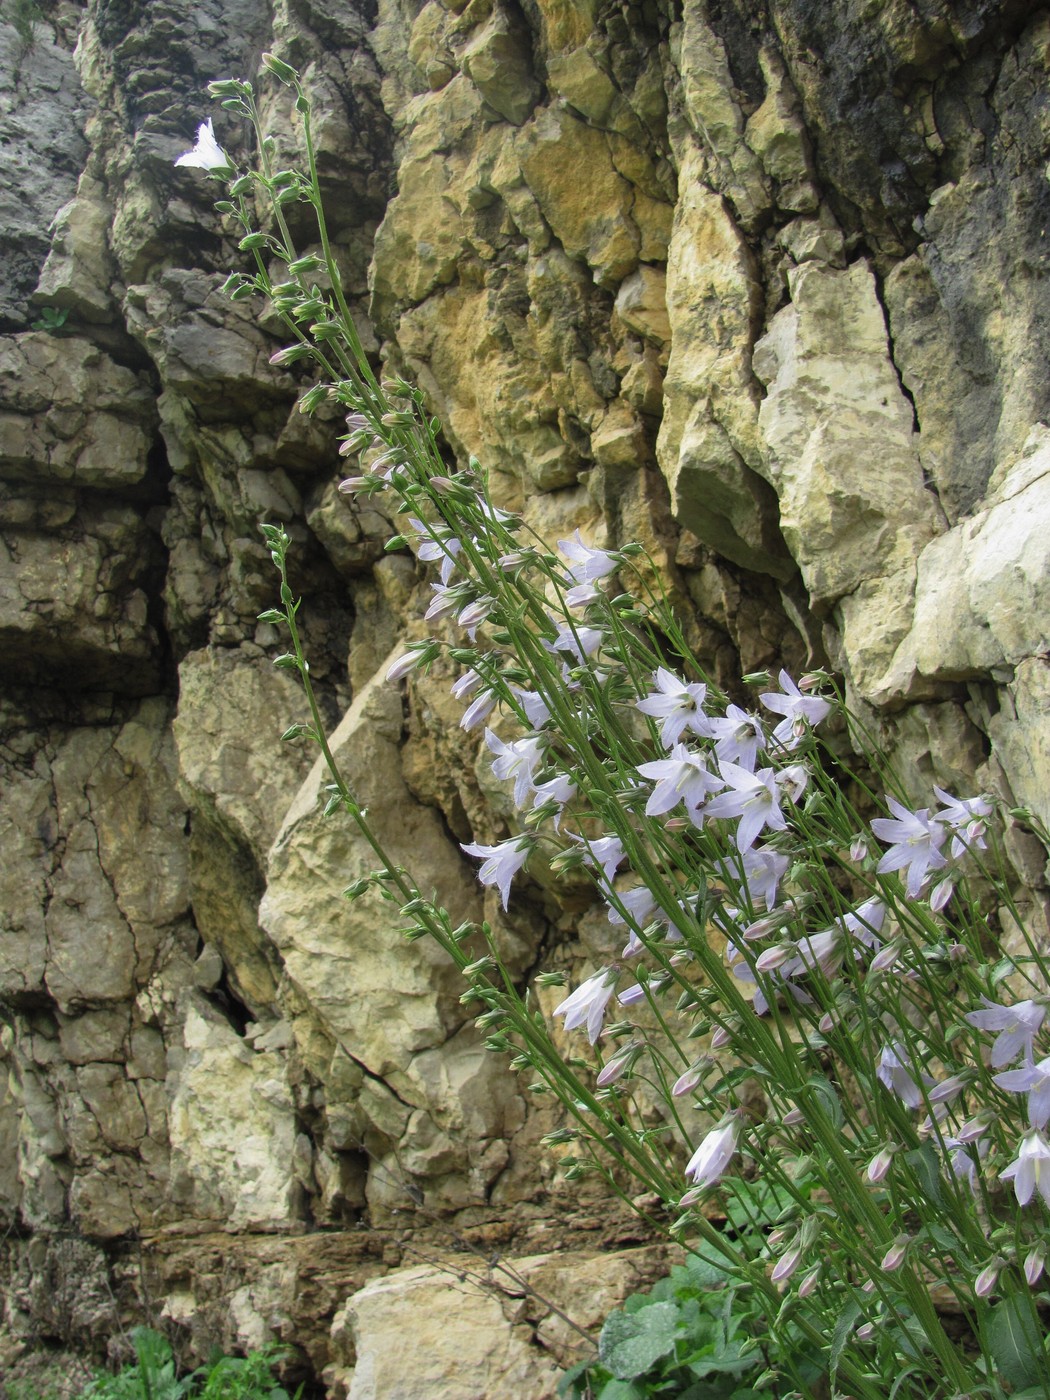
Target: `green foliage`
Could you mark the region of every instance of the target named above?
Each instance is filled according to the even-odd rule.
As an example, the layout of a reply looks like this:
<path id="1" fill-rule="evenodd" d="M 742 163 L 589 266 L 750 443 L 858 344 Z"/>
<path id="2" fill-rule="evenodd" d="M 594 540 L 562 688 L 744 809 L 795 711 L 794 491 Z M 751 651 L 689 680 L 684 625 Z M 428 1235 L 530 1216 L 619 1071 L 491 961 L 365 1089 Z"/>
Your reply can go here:
<path id="1" fill-rule="evenodd" d="M 65 325 L 69 315 L 69 309 L 46 306 L 41 309 L 39 318 L 31 323 L 31 329 L 55 333 Z"/>
<path id="2" fill-rule="evenodd" d="M 13 26 L 18 34 L 21 46 L 21 57 L 29 52 L 35 44 L 35 25 L 44 19 L 42 10 L 35 0 L 5 0 L 0 6 L 0 18 Z"/>
<path id="3" fill-rule="evenodd" d="M 681 1400 L 744 1400 L 760 1393 L 772 1398 L 793 1389 L 793 1381 L 782 1391 L 775 1385 L 789 1346 L 792 1352 L 789 1373 L 806 1378 L 808 1394 L 817 1396 L 824 1371 L 813 1348 L 797 1329 L 781 1328 L 779 1351 L 770 1350 L 765 1301 L 749 1284 L 737 1282 L 716 1248 L 706 1242 L 647 1293 L 631 1295 L 621 1309 L 610 1314 L 600 1334 L 598 1360 L 584 1363 L 567 1372 L 559 1384 L 559 1394 L 577 1400 L 639 1400 L 652 1396 L 666 1396 Z"/>
<path id="4" fill-rule="evenodd" d="M 180 1378 L 170 1344 L 162 1334 L 151 1328 L 136 1328 L 132 1335 L 137 1360 L 115 1374 L 99 1374 L 81 1393 L 79 1400 L 251 1400 L 292 1400 L 274 1378 L 273 1367 L 280 1354 L 280 1348 L 268 1347 L 252 1352 L 246 1358 L 217 1355 L 206 1365 Z"/>

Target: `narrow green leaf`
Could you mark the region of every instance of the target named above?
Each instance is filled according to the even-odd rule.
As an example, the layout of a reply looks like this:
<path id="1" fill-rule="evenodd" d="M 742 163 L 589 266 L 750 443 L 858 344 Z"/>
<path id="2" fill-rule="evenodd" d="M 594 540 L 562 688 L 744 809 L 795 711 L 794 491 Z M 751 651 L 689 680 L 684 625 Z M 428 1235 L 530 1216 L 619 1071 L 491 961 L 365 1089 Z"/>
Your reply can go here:
<path id="1" fill-rule="evenodd" d="M 829 1361 L 829 1370 L 830 1380 L 834 1383 L 842 1354 L 858 1320 L 862 1316 L 860 1306 L 853 1301 L 845 1305 L 837 1320 L 833 1330 Z"/>

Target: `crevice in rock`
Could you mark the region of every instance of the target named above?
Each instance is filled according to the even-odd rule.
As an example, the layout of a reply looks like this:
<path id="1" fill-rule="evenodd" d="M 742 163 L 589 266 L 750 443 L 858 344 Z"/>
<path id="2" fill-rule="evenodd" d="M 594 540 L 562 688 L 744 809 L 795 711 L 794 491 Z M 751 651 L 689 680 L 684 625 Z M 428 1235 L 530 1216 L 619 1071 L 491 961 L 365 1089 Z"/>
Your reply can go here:
<path id="1" fill-rule="evenodd" d="M 249 1007 L 242 1001 L 233 988 L 228 970 L 224 964 L 220 978 L 213 988 L 206 990 L 200 989 L 201 994 L 210 1005 L 217 1009 L 240 1038 L 244 1038 L 248 1028 L 256 1019 Z"/>
<path id="2" fill-rule="evenodd" d="M 893 369 L 901 395 L 910 404 L 912 416 L 912 427 L 915 434 L 919 435 L 921 431 L 918 408 L 914 395 L 905 382 L 896 352 L 889 309 L 884 293 L 885 277 L 877 263 L 871 262 L 875 296 L 882 312 L 885 327 L 889 362 Z M 936 487 L 928 475 L 924 472 L 924 484 L 936 495 Z"/>

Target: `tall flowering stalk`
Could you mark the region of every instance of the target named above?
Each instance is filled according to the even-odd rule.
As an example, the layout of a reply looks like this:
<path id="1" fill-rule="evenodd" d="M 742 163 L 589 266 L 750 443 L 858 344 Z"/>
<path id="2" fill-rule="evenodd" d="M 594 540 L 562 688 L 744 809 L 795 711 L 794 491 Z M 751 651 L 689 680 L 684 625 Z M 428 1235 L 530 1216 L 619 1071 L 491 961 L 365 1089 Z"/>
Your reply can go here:
<path id="1" fill-rule="evenodd" d="M 239 223 L 256 272 L 230 276 L 231 297 L 266 296 L 291 334 L 274 363 L 311 362 L 322 378 L 300 401 L 304 413 L 334 403 L 347 415 L 341 453 L 358 464 L 340 487 L 351 496 L 384 498 L 405 524 L 393 542 L 433 566 L 430 637 L 413 643 L 389 671 L 395 685 L 447 655 L 462 669 L 453 691 L 496 776 L 511 786 L 517 821 L 503 842 L 463 845 L 506 909 L 515 882 L 538 864 L 585 871 L 608 910 L 608 958 L 551 1011 L 594 1049 L 592 1074 L 561 1052 L 550 1020 L 516 989 L 488 925 L 454 927 L 382 849 L 330 752 L 311 684 L 287 572 L 288 535 L 263 527 L 280 579 L 281 606 L 263 616 L 286 627 L 291 649 L 275 663 L 301 675 L 313 719 L 287 733 L 319 744 L 331 773 L 329 809 L 345 811 L 375 851 L 378 870 L 352 893 L 376 889 L 399 903 L 409 937 L 433 937 L 461 969 L 487 1042 L 564 1105 L 565 1174 L 597 1171 L 625 1197 L 630 1177 L 661 1203 L 653 1216 L 684 1243 L 700 1236 L 755 1293 L 772 1339 L 801 1333 L 842 1395 L 1049 1396 L 1050 1374 L 1040 1314 L 1050 1182 L 1050 985 L 1043 950 L 1029 937 L 1024 958 L 1005 960 L 970 883 L 1006 887 L 984 863 L 997 818 L 994 800 L 935 791 L 935 805 L 912 811 L 893 782 L 869 824 L 849 802 L 850 776 L 820 733 L 833 714 L 852 722 L 826 676 L 758 678 L 754 708 L 734 704 L 703 676 L 659 590 L 657 569 L 637 544 L 602 550 L 576 534 L 553 549 L 490 499 L 479 463 L 449 471 L 421 393 L 406 381 L 379 382 L 356 334 L 326 229 L 311 135 L 309 99 L 290 66 L 269 55 L 263 65 L 295 94 L 308 170 L 273 170 L 274 142 L 262 131 L 250 83 L 214 83 L 212 93 L 256 130 L 260 168 L 234 175 L 220 209 Z M 734 1236 L 711 1223 L 704 1205 L 717 1190 L 739 1215 L 751 1209 L 756 1174 L 775 1192 L 780 1214 Z M 282 212 L 290 200 L 313 206 L 321 251 L 299 255 Z M 209 128 L 197 164 L 227 179 L 231 169 Z M 769 1384 L 804 1385 L 786 1351 L 766 1377 Z M 962 1315 L 949 1336 L 943 1306 Z M 253 211 L 269 204 L 262 230 Z"/>

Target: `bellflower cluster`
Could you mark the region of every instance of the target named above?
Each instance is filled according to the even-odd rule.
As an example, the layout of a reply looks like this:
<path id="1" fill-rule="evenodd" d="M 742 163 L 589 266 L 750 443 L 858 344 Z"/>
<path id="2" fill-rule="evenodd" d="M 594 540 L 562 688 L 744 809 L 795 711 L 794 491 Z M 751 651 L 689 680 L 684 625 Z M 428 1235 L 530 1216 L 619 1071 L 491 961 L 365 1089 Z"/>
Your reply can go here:
<path id="1" fill-rule="evenodd" d="M 1017 910 L 1012 883 L 994 863 L 1004 807 L 988 794 L 959 798 L 938 787 L 926 806 L 912 806 L 902 783 L 875 763 L 887 795 L 849 767 L 864 738 L 826 673 L 745 678 L 727 695 L 704 672 L 661 594 L 658 567 L 636 543 L 593 539 L 582 524 L 552 550 L 521 517 L 494 505 L 478 461 L 450 469 L 421 391 L 401 378 L 381 381 L 355 330 L 327 233 L 311 138 L 309 98 L 291 67 L 269 54 L 264 67 L 293 91 L 310 168 L 275 172 L 250 83 L 214 84 L 226 107 L 255 125 L 261 169 L 235 176 L 221 210 L 239 225 L 256 273 L 230 278 L 231 296 L 264 295 L 290 332 L 278 364 L 310 359 L 321 378 L 303 394 L 303 411 L 335 406 L 347 419 L 339 454 L 354 461 L 340 488 L 406 523 L 388 547 L 411 550 L 430 577 L 416 634 L 387 673 L 414 705 L 420 680 L 439 659 L 451 669 L 465 763 L 480 759 L 510 792 L 501 827 L 461 845 L 486 893 L 487 921 L 456 926 L 385 853 L 326 744 L 287 580 L 288 534 L 273 525 L 263 531 L 281 578 L 281 607 L 262 615 L 287 629 L 292 649 L 276 663 L 299 672 L 313 717 L 290 732 L 318 743 L 332 774 L 329 805 L 354 821 L 380 865 L 348 893 L 378 892 L 401 907 L 407 937 L 432 937 L 460 969 L 486 1045 L 535 1077 L 529 1091 L 553 1097 L 562 1116 L 550 1142 L 575 1145 L 561 1166 L 568 1181 L 595 1172 L 623 1197 L 631 1181 L 672 1236 L 716 1252 L 762 1304 L 772 1339 L 803 1336 L 823 1391 L 881 1400 L 906 1372 L 916 1396 L 995 1395 L 1050 1383 L 1038 1308 L 1050 1190 L 1050 1060 L 1047 959 Z M 562 997 L 563 971 L 537 972 L 524 990 L 501 960 L 499 913 L 537 876 L 548 888 L 589 879 L 607 943 Z M 299 254 L 281 210 L 291 197 L 313 207 L 321 252 Z M 208 124 L 181 163 L 218 175 L 231 169 Z M 718 1201 L 733 1222 L 754 1211 L 756 1181 L 777 1205 L 750 1230 L 718 1227 Z M 267 227 L 257 230 L 248 193 L 272 206 Z M 947 1330 L 936 1300 L 948 1293 L 956 1318 Z M 1008 927 L 1024 951 L 1008 957 L 1000 942 Z M 811 1393 L 811 1371 L 791 1376 L 798 1393 Z"/>

